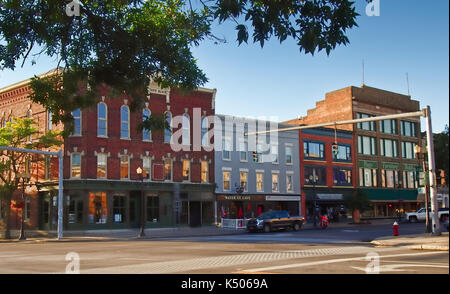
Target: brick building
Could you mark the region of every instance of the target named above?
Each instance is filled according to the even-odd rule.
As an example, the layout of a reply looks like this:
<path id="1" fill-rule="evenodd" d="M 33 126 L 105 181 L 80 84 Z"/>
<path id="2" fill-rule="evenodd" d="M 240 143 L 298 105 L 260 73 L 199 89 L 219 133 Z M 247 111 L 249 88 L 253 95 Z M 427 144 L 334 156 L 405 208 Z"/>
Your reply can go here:
<path id="1" fill-rule="evenodd" d="M 355 148 L 353 148 L 353 137 L 350 131 L 325 128 L 314 128 L 299 130 L 300 150 L 300 170 L 303 171 L 302 176 L 300 180 L 301 186 L 304 214 L 310 221 L 314 215 L 314 204 L 316 204 L 318 212 L 329 215 L 333 221 L 338 220 L 337 216 L 342 212 L 341 207 L 344 203 L 344 195 L 350 195 L 356 186 L 356 181 Z M 332 144 L 337 143 L 337 154 L 332 153 Z"/>
<path id="2" fill-rule="evenodd" d="M 150 87 L 150 94 L 142 110 L 131 112 L 129 106 L 131 101 L 127 97 L 113 98 L 101 96 L 93 107 L 74 111 L 75 126 L 73 134 L 65 139 L 63 144 L 64 158 L 64 228 L 71 230 L 130 228 L 139 226 L 142 211 L 149 227 L 210 224 L 214 222 L 214 153 L 203 149 L 194 151 L 194 137 L 201 133 L 203 119 L 207 116 L 214 115 L 215 90 L 200 88 L 185 96 L 173 89 L 161 89 L 154 83 Z M 46 178 L 42 174 L 31 181 L 39 183 L 39 191 L 26 193 L 32 198 L 31 206 L 31 217 L 26 227 L 30 229 L 55 230 L 57 217 L 57 163 L 53 160 L 50 168 L 56 172 Z M 44 133 L 49 128 L 62 128 L 62 126 L 53 126 L 48 122 L 52 115 L 39 105 L 31 103 L 28 97 L 30 90 L 28 80 L 0 90 L 0 113 L 11 115 L 17 117 L 26 115 L 26 109 L 31 108 L 33 116 Z M 159 132 L 139 131 L 138 126 L 143 119 L 151 114 L 164 115 L 168 123 L 181 116 L 183 121 L 171 129 Z M 173 151 L 171 137 L 179 131 L 183 133 L 180 139 L 184 151 Z M 142 171 L 141 176 L 137 172 L 139 167 Z M 33 166 L 36 173 L 39 166 Z M 13 214 L 11 218 L 18 218 Z"/>
<path id="3" fill-rule="evenodd" d="M 415 157 L 414 146 L 420 143 L 420 119 L 416 117 L 405 119 L 370 122 L 337 126 L 337 128 L 353 132 L 353 146 L 358 146 L 355 155 L 355 160 L 357 169 L 355 181 L 358 188 L 366 192 L 374 205 L 374 210 L 366 212 L 366 216 L 380 217 L 387 216 L 392 216 L 396 209 L 407 211 L 414 210 L 423 200 L 417 198 L 417 190 L 418 186 L 417 175 L 421 170 L 420 163 Z M 409 96 L 374 88 L 363 85 L 361 88 L 352 86 L 326 93 L 325 99 L 317 102 L 315 108 L 308 110 L 306 116 L 288 121 L 288 124 L 307 125 L 384 115 L 420 111 L 419 102 Z"/>

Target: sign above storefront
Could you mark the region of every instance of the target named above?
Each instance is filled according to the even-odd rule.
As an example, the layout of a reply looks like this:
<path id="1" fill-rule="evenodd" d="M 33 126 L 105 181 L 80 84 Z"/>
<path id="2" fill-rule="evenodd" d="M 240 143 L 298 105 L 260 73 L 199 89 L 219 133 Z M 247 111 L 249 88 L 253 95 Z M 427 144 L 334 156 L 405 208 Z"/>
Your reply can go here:
<path id="1" fill-rule="evenodd" d="M 266 201 L 300 201 L 300 196 L 268 196 L 270 195 L 266 196 Z"/>
<path id="2" fill-rule="evenodd" d="M 377 169 L 378 167 L 378 163 L 375 161 L 360 160 L 359 162 L 358 160 L 358 167 L 363 168 L 373 169 Z"/>
<path id="3" fill-rule="evenodd" d="M 242 195 L 224 195 L 224 200 L 250 200 L 251 198 L 250 196 Z"/>
<path id="4" fill-rule="evenodd" d="M 343 198 L 343 194 L 317 194 L 317 197 L 321 200 L 342 200 Z"/>
<path id="5" fill-rule="evenodd" d="M 382 169 L 389 170 L 399 170 L 399 165 L 398 163 L 388 162 L 383 162 L 382 165 Z"/>

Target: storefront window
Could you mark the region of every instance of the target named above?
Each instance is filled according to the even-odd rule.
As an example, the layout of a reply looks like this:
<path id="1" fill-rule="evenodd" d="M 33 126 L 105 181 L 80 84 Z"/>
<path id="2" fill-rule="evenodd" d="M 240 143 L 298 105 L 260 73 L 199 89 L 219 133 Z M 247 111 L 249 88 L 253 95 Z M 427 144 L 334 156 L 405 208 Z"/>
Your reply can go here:
<path id="1" fill-rule="evenodd" d="M 113 198 L 113 222 L 116 223 L 123 223 L 127 220 L 125 220 L 126 214 L 126 208 L 125 201 L 126 197 L 122 195 L 114 195 Z"/>
<path id="2" fill-rule="evenodd" d="M 147 199 L 147 221 L 152 222 L 158 222 L 159 218 L 159 197 L 157 196 L 148 196 Z"/>
<path id="3" fill-rule="evenodd" d="M 92 192 L 90 193 L 89 194 L 89 223 L 92 224 L 105 224 L 107 221 L 107 202 L 106 193 L 104 192 L 98 192 L 94 193 Z"/>

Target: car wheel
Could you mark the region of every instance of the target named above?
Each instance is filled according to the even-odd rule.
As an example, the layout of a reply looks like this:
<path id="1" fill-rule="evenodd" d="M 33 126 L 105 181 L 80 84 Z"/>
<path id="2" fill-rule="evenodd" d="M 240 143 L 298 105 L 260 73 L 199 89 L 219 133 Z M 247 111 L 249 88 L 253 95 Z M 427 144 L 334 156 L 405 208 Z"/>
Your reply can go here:
<path id="1" fill-rule="evenodd" d="M 299 223 L 294 223 L 293 228 L 294 231 L 299 231 L 301 227 L 301 224 Z"/>
<path id="2" fill-rule="evenodd" d="M 269 224 L 265 224 L 263 228 L 263 230 L 266 234 L 267 233 L 271 232 L 271 226 Z"/>
<path id="3" fill-rule="evenodd" d="M 417 217 L 416 216 L 413 216 L 409 217 L 409 222 L 413 223 L 417 223 L 418 221 Z"/>

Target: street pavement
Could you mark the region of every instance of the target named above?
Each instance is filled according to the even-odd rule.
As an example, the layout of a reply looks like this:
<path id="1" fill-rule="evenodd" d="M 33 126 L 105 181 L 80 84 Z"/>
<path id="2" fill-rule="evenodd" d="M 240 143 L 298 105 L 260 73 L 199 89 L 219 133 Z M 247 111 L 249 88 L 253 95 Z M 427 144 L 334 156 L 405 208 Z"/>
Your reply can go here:
<path id="1" fill-rule="evenodd" d="M 423 234 L 425 224 L 400 224 L 400 237 L 392 237 L 392 225 L 388 220 L 365 225 L 333 224 L 325 231 L 306 226 L 299 232 L 247 233 L 243 232 L 221 235 L 188 235 L 154 236 L 143 239 L 126 237 L 102 238 L 97 237 L 64 239 L 63 242 L 52 239 L 30 240 L 23 242 L 0 242 L 0 273 L 64 273 L 76 271 L 87 274 L 224 274 L 282 274 L 347 273 L 437 273 L 448 274 L 448 250 L 416 250 L 403 244 L 411 245 L 413 239 L 423 242 L 437 238 L 448 243 L 448 233 L 444 233 L 442 237 L 431 237 Z M 374 244 L 375 240 L 387 244 Z M 77 261 L 79 266 L 73 266 Z"/>

